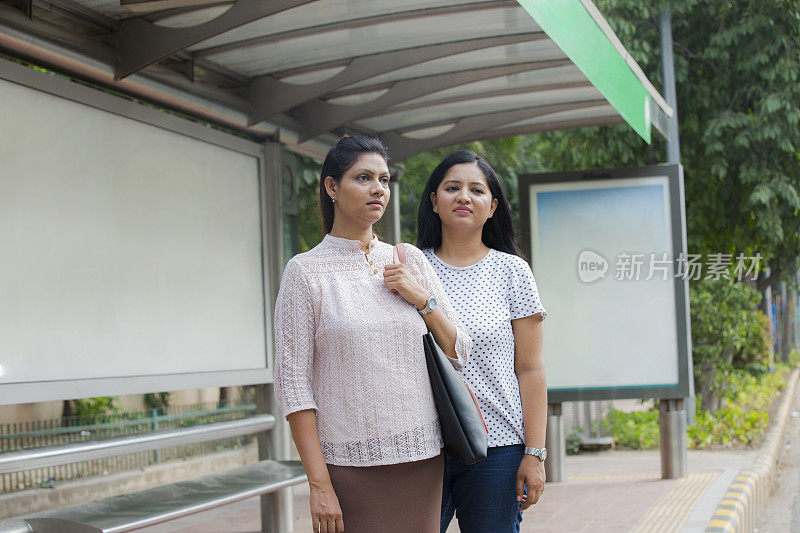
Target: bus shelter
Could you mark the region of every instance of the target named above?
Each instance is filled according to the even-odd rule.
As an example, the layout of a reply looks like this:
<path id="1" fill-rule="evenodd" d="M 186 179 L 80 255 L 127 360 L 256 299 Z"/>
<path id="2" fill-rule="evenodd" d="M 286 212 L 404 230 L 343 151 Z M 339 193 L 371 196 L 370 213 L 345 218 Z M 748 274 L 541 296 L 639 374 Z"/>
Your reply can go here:
<path id="1" fill-rule="evenodd" d="M 10 0 L 0 3 L 0 246 L 11 259 L 0 267 L 0 291 L 6 302 L 0 313 L 0 403 L 5 404 L 214 386 L 272 383 L 272 306 L 286 257 L 282 230 L 293 186 L 284 159 L 292 153 L 321 157 L 342 133 L 357 133 L 382 137 L 397 162 L 424 150 L 471 141 L 561 129 L 627 123 L 649 144 L 654 129 L 666 137 L 675 132 L 674 111 L 647 79 L 591 0 L 269 0 Z M 399 205 L 390 206 L 397 221 Z"/>

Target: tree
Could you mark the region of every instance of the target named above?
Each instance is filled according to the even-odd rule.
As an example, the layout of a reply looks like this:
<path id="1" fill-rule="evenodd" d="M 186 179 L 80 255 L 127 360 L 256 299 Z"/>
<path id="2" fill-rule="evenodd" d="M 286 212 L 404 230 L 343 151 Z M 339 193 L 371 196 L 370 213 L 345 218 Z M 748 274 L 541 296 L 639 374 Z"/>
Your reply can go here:
<path id="1" fill-rule="evenodd" d="M 688 237 L 690 251 L 698 253 L 761 253 L 771 268 L 771 278 L 761 277 L 760 290 L 779 277 L 791 282 L 800 265 L 800 89 L 800 1 L 765 2 L 688 0 L 671 3 L 682 162 L 685 172 Z M 661 140 L 648 148 L 625 126 L 597 128 L 541 135 L 544 163 L 556 170 L 617 165 L 646 164 L 663 160 Z M 657 87 L 661 82 L 657 16 L 663 2 L 626 0 L 600 0 L 599 7 L 623 43 Z"/>
<path id="2" fill-rule="evenodd" d="M 680 137 L 685 178 L 688 248 L 691 253 L 761 254 L 771 272 L 769 277 L 762 274 L 754 286 L 761 292 L 780 278 L 795 286 L 800 260 L 800 23 L 800 0 L 765 2 L 687 0 L 671 3 Z M 510 140 L 473 144 L 506 179 L 506 187 L 516 195 L 515 175 L 520 172 L 552 171 L 652 164 L 664 161 L 664 141 L 656 134 L 652 145 L 648 146 L 626 125 L 553 132 Z M 697 385 L 708 406 L 713 407 L 713 394 L 737 360 L 736 353 L 748 353 L 753 360 L 763 320 L 757 313 L 758 300 L 743 287 L 709 290 L 705 284 L 692 286 L 692 311 L 699 324 L 693 337 Z M 598 7 L 655 87 L 661 86 L 658 17 L 663 1 L 599 0 Z M 406 163 L 408 181 L 404 182 L 404 236 L 412 236 L 418 195 L 431 168 L 451 149 L 439 149 L 410 158 Z M 706 330 L 704 319 L 722 313 L 733 321 L 746 315 L 750 333 L 745 335 L 737 322 Z M 754 349 L 742 352 L 746 344 Z"/>

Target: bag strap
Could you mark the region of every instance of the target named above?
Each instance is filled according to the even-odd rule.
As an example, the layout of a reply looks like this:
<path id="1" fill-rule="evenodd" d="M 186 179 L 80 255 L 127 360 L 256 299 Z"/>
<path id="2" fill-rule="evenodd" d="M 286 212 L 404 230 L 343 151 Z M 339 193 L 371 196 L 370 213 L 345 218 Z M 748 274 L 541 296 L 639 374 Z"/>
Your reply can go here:
<path id="1" fill-rule="evenodd" d="M 406 257 L 406 252 L 404 243 L 399 243 L 394 246 L 393 254 L 395 262 L 403 264 L 407 264 Z"/>

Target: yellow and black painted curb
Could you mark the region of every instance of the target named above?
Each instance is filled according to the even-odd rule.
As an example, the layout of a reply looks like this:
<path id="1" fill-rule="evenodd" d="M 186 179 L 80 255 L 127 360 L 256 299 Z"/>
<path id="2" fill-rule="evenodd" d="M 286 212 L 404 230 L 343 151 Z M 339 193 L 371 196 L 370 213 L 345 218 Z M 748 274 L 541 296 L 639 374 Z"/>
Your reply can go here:
<path id="1" fill-rule="evenodd" d="M 776 417 L 776 423 L 769 432 L 762 447 L 751 467 L 741 470 L 731 484 L 706 528 L 706 533 L 749 533 L 754 531 L 760 512 L 769 493 L 770 481 L 781 449 L 780 445 L 800 372 L 800 369 L 795 369 L 790 378 Z"/>

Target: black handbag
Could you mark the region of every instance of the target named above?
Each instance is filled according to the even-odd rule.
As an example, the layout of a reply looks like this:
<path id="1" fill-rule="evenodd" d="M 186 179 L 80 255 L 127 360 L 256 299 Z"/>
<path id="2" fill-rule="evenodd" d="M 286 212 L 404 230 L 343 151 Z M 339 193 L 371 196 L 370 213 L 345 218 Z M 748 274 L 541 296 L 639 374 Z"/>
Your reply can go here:
<path id="1" fill-rule="evenodd" d="M 488 431 L 476 397 L 468 385 L 453 367 L 429 331 L 423 338 L 426 361 L 435 403 L 439 418 L 445 450 L 468 466 L 486 458 L 488 449 Z"/>
<path id="2" fill-rule="evenodd" d="M 428 332 L 423 337 L 424 352 L 435 405 L 439 418 L 445 451 L 468 465 L 473 464 L 486 458 L 488 449 L 488 430 L 476 397 L 469 386 L 453 367 L 436 342 L 432 334 Z M 397 262 L 406 264 L 405 246 L 401 243 L 394 247 L 394 257 Z"/>

